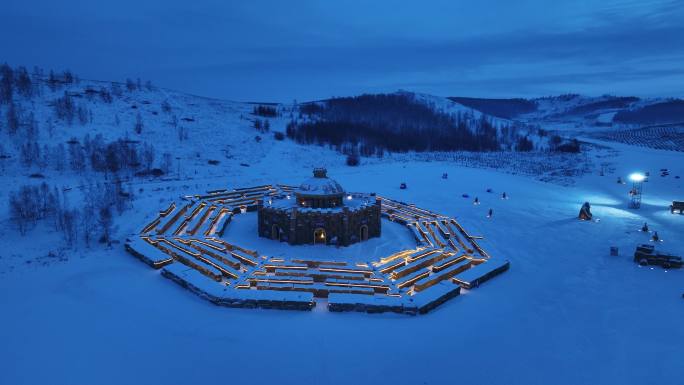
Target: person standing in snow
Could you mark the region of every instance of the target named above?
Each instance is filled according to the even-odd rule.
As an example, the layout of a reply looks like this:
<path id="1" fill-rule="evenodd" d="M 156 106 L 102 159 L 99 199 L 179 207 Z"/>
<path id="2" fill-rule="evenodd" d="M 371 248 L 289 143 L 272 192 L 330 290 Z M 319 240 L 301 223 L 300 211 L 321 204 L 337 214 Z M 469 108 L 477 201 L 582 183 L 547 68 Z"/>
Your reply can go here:
<path id="1" fill-rule="evenodd" d="M 490 218 L 491 218 L 493 214 L 493 210 L 491 207 L 488 211 L 488 213 L 487 217 Z"/>

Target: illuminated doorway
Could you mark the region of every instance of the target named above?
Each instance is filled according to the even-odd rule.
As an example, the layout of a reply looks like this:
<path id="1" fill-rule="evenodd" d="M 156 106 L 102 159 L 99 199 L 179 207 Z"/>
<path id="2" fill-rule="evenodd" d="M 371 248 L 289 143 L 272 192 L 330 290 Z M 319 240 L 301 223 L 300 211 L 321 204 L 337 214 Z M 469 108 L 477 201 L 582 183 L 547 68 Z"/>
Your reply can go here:
<path id="1" fill-rule="evenodd" d="M 314 230 L 314 244 L 326 244 L 326 234 L 325 229 L 321 228 L 318 228 Z"/>

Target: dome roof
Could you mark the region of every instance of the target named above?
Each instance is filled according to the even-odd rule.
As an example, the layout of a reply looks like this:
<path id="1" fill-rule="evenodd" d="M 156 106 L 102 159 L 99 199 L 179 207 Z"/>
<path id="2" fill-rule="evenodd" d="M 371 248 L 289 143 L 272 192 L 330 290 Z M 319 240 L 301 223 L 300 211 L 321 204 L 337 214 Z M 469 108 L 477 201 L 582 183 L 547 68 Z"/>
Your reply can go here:
<path id="1" fill-rule="evenodd" d="M 309 195 L 332 195 L 343 194 L 344 190 L 340 184 L 334 180 L 326 177 L 324 178 L 318 178 L 314 177 L 306 180 L 300 185 L 297 192 L 302 194 Z"/>
<path id="2" fill-rule="evenodd" d="M 344 194 L 345 191 L 339 183 L 332 179 L 327 177 L 325 169 L 314 169 L 314 177 L 309 178 L 302 183 L 301 184 L 296 192 L 305 195 L 337 195 Z"/>

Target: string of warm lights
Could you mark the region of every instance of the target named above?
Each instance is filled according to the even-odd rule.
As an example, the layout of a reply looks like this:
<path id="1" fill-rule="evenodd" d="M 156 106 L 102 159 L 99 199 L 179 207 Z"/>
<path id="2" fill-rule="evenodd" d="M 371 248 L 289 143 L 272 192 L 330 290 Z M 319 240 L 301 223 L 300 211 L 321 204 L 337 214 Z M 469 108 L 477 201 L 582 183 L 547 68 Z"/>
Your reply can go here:
<path id="1" fill-rule="evenodd" d="M 400 299 L 406 296 L 427 295 L 432 287 L 448 284 L 470 288 L 478 285 L 480 281 L 507 268 L 509 264 L 496 264 L 491 271 L 485 268 L 490 257 L 476 242 L 480 237 L 470 235 L 456 220 L 412 205 L 377 196 L 379 215 L 404 225 L 422 246 L 412 249 L 403 250 L 369 263 L 359 262 L 352 264 L 343 260 L 309 260 L 298 258 L 270 258 L 220 238 L 219 226 L 225 228 L 233 215 L 259 209 L 264 201 L 277 196 L 288 196 L 295 191 L 295 187 L 283 185 L 263 185 L 247 188 L 230 190 L 224 189 L 209 191 L 205 194 L 186 197 L 188 203 L 180 206 L 174 201 L 149 222 L 141 231 L 140 241 L 161 253 L 150 259 L 134 244 L 127 244 L 127 249 L 156 268 L 161 268 L 175 261 L 219 283 L 223 287 L 240 292 L 246 290 L 311 293 L 315 297 L 327 297 L 333 294 L 360 295 L 365 298 L 383 298 Z M 173 275 L 175 280 L 194 279 L 192 274 L 184 274 L 180 271 Z M 345 194 L 342 198 L 348 201 L 362 199 L 364 195 Z M 460 278 L 462 273 L 476 269 L 480 272 L 469 275 L 468 279 Z M 326 235 L 324 231 L 317 231 L 316 236 L 324 239 Z M 362 308 L 375 305 L 364 299 Z M 269 299 L 270 306 L 279 301 Z M 360 207 L 371 203 L 363 200 Z M 188 286 L 201 287 L 188 282 Z M 279 209 L 269 206 L 263 209 Z M 315 215 L 305 212 L 300 215 Z"/>

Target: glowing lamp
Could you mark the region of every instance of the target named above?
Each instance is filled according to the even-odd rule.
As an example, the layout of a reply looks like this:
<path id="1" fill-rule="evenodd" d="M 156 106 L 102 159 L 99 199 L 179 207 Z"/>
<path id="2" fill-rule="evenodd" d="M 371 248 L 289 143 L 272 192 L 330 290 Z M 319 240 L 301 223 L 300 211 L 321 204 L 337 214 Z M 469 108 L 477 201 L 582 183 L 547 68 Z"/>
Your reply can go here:
<path id="1" fill-rule="evenodd" d="M 629 175 L 629 179 L 633 182 L 633 187 L 629 193 L 631 198 L 630 203 L 630 207 L 636 209 L 640 208 L 642 196 L 642 192 L 643 182 L 646 178 L 644 174 L 636 172 L 638 173 L 633 173 Z"/>
<path id="2" fill-rule="evenodd" d="M 643 182 L 645 179 L 646 178 L 644 174 L 638 173 L 632 173 L 629 177 L 630 180 L 634 182 Z"/>

